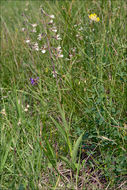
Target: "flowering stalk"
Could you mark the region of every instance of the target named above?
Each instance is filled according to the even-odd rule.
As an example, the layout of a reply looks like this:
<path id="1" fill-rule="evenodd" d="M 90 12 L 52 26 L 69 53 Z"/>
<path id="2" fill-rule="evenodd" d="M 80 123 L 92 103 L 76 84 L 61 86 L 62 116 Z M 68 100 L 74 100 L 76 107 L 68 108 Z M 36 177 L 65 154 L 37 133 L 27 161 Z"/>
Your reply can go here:
<path id="1" fill-rule="evenodd" d="M 47 36 L 47 32 L 45 20 L 43 18 L 42 22 L 43 20 L 43 23 L 46 34 L 47 46 L 49 47 L 47 47 L 49 52 L 52 66 L 53 70 L 54 78 L 55 76 L 56 80 L 57 84 L 58 84 L 57 76 L 55 68 L 55 65 L 53 59 L 52 52 L 51 51 L 49 37 Z M 41 13 L 44 14 L 43 8 L 42 10 L 41 8 Z M 53 16 L 53 15 L 52 14 L 52 16 Z"/>

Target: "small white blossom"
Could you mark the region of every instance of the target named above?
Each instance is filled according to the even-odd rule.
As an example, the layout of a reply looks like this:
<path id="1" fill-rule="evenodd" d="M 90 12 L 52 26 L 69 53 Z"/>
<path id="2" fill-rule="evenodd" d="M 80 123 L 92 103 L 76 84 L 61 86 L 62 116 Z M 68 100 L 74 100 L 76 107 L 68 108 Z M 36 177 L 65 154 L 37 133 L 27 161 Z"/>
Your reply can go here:
<path id="1" fill-rule="evenodd" d="M 25 31 L 25 28 L 22 28 L 22 31 Z"/>
<path id="2" fill-rule="evenodd" d="M 56 33 L 57 31 L 57 29 L 52 29 L 52 31 Z"/>
<path id="3" fill-rule="evenodd" d="M 49 15 L 50 18 L 54 19 L 56 17 L 53 15 Z"/>
<path id="4" fill-rule="evenodd" d="M 36 49 L 34 50 L 39 51 L 38 43 L 36 42 L 33 47 L 33 49 Z"/>
<path id="5" fill-rule="evenodd" d="M 31 24 L 34 29 L 37 25 L 36 22 L 35 24 Z"/>
<path id="6" fill-rule="evenodd" d="M 58 73 L 55 71 L 52 72 L 54 79 L 56 77 Z"/>
<path id="7" fill-rule="evenodd" d="M 72 51 L 75 52 L 76 50 L 76 48 L 72 48 Z"/>
<path id="8" fill-rule="evenodd" d="M 24 111 L 27 112 L 28 110 L 28 108 L 25 108 Z"/>
<path id="9" fill-rule="evenodd" d="M 29 43 L 30 43 L 30 40 L 28 39 L 24 42 Z"/>
<path id="10" fill-rule="evenodd" d="M 53 22 L 53 20 L 50 20 L 48 24 L 52 24 Z"/>
<path id="11" fill-rule="evenodd" d="M 44 48 L 43 50 L 40 51 L 44 54 L 46 51 Z"/>
<path id="12" fill-rule="evenodd" d="M 39 51 L 39 47 L 35 47 L 35 50 L 38 51 Z"/>
<path id="13" fill-rule="evenodd" d="M 63 58 L 63 54 L 58 54 L 57 57 L 62 58 Z"/>
<path id="14" fill-rule="evenodd" d="M 55 32 L 56 34 L 57 30 L 56 26 L 55 26 L 51 28 L 51 31 Z"/>
<path id="15" fill-rule="evenodd" d="M 63 54 L 61 54 L 62 50 L 61 51 L 61 46 L 58 46 L 56 49 L 57 53 L 56 57 L 62 58 L 63 56 Z"/>
<path id="16" fill-rule="evenodd" d="M 34 45 L 34 46 L 38 46 L 38 45 L 37 41 Z"/>
<path id="17" fill-rule="evenodd" d="M 57 40 L 63 40 L 61 38 L 57 38 Z"/>
<path id="18" fill-rule="evenodd" d="M 21 119 L 19 117 L 19 120 L 17 124 L 19 125 L 17 126 L 21 125 Z"/>
<path id="19" fill-rule="evenodd" d="M 56 49 L 58 52 L 61 51 L 61 46 L 58 46 Z"/>
<path id="20" fill-rule="evenodd" d="M 56 37 L 59 38 L 60 36 L 60 34 L 57 34 Z"/>
<path id="21" fill-rule="evenodd" d="M 82 31 L 83 29 L 83 27 L 79 28 L 79 31 Z"/>
<path id="22" fill-rule="evenodd" d="M 69 54 L 70 59 L 72 57 L 74 56 L 71 54 Z"/>
<path id="23" fill-rule="evenodd" d="M 57 34 L 56 37 L 57 40 L 63 40 L 61 39 L 59 34 Z"/>
<path id="24" fill-rule="evenodd" d="M 67 58 L 65 60 L 69 61 L 71 59 Z"/>
<path id="25" fill-rule="evenodd" d="M 42 39 L 42 34 L 39 34 L 37 39 L 40 40 Z"/>

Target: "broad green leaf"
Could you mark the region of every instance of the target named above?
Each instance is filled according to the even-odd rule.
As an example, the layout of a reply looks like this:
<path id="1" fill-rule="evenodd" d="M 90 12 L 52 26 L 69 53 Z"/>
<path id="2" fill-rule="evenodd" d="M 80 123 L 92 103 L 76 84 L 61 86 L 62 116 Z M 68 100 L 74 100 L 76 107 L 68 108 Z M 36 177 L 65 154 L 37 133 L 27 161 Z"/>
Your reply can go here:
<path id="1" fill-rule="evenodd" d="M 62 111 L 62 109 L 59 103 L 58 102 L 58 107 L 61 115 L 64 126 L 65 129 L 68 134 L 69 130 L 69 127 L 65 118 L 65 113 L 63 109 Z"/>
<path id="2" fill-rule="evenodd" d="M 82 138 L 84 134 L 84 131 L 79 137 L 76 142 L 73 146 L 72 157 L 72 162 L 75 163 L 76 161 L 76 157 L 78 152 L 79 146 L 82 140 Z"/>
<path id="3" fill-rule="evenodd" d="M 59 131 L 65 140 L 67 144 L 67 139 L 66 134 L 63 128 L 59 125 L 57 121 L 53 120 L 55 119 L 51 117 L 51 118 L 53 122 L 56 126 Z"/>

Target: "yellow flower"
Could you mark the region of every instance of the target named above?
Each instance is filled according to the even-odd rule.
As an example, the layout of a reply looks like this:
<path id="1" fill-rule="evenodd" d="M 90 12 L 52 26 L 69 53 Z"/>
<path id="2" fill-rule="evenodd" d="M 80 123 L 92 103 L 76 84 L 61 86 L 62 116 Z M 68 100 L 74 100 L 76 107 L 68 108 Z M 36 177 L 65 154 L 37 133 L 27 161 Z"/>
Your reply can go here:
<path id="1" fill-rule="evenodd" d="M 46 68 L 45 70 L 46 74 L 48 72 L 48 68 Z"/>
<path id="2" fill-rule="evenodd" d="M 91 21 L 99 22 L 100 20 L 99 16 L 98 18 L 97 15 L 95 13 L 94 14 L 90 14 L 89 17 L 89 19 L 93 20 Z"/>

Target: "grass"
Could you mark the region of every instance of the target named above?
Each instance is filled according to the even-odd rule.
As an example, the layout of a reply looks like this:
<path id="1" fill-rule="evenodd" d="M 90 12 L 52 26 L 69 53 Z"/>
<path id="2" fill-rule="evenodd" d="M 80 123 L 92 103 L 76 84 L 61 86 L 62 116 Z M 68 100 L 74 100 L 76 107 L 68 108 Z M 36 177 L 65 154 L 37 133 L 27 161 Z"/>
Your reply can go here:
<path id="1" fill-rule="evenodd" d="M 124 0 L 108 1 L 99 0 L 83 1 L 70 1 L 1 1 L 1 59 L 0 68 L 1 72 L 0 77 L 0 117 L 1 139 L 1 165 L 0 169 L 1 179 L 1 189 L 16 189 L 20 190 L 27 189 L 51 189 L 55 190 L 62 189 L 78 190 L 93 189 L 126 189 L 126 158 L 127 130 L 126 81 L 127 83 L 126 56 L 126 25 L 125 21 L 126 11 L 126 4 Z M 57 30 L 57 34 L 60 34 L 61 41 L 52 37 L 57 35 L 51 29 L 53 24 L 47 24 L 51 19 L 40 11 L 42 7 L 47 15 L 55 15 L 54 22 Z M 96 13 L 100 20 L 99 22 L 91 21 L 88 16 L 92 13 Z M 46 54 L 36 50 L 34 43 L 38 42 L 39 46 L 46 50 Z M 37 23 L 36 32 L 31 32 L 33 23 Z M 43 33 L 41 41 L 37 40 L 38 33 Z M 61 53 L 56 47 L 61 46 Z M 32 78 L 34 84 L 31 84 L 30 78 Z M 30 38 L 30 43 L 25 42 Z M 22 31 L 24 27 L 26 31 Z"/>

